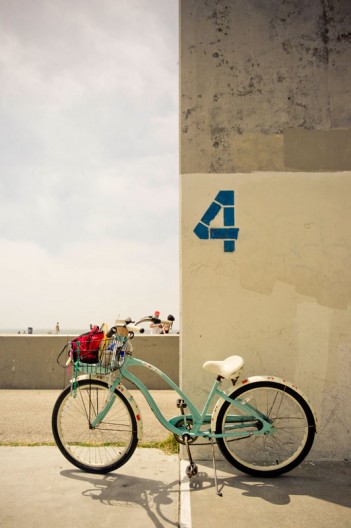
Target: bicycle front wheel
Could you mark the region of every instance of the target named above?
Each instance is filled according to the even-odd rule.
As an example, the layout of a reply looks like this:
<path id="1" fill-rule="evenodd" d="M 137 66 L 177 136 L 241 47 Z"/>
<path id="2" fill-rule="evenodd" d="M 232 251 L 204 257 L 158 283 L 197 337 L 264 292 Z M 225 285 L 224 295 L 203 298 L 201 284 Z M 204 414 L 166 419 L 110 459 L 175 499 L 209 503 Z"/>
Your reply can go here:
<path id="1" fill-rule="evenodd" d="M 138 442 L 136 418 L 128 401 L 117 389 L 114 394 L 116 397 L 110 409 L 104 419 L 93 429 L 91 425 L 98 413 L 103 410 L 110 397 L 110 393 L 108 385 L 102 381 L 96 380 L 83 380 L 78 382 L 75 398 L 73 394 L 70 385 L 61 393 L 53 409 L 52 422 L 53 434 L 58 447 L 64 456 L 74 465 L 80 469 L 93 473 L 106 473 L 114 470 L 126 463 L 135 451 Z"/>
<path id="2" fill-rule="evenodd" d="M 247 421 L 247 427 L 242 421 L 240 430 L 244 436 L 233 438 L 218 438 L 218 445 L 225 458 L 234 466 L 245 473 L 257 476 L 276 476 L 288 472 L 302 462 L 309 452 L 312 446 L 315 434 L 315 420 L 309 405 L 303 397 L 289 386 L 279 382 L 261 381 L 239 387 L 230 395 L 231 399 L 239 401 L 248 405 L 246 413 L 242 412 L 229 402 L 224 403 L 219 413 L 216 424 L 216 433 L 226 433 L 233 431 L 235 416 L 250 415 L 250 407 L 257 410 L 270 420 L 272 424 L 272 432 L 264 435 L 256 435 L 260 428 L 260 421 L 255 423 L 252 419 Z"/>

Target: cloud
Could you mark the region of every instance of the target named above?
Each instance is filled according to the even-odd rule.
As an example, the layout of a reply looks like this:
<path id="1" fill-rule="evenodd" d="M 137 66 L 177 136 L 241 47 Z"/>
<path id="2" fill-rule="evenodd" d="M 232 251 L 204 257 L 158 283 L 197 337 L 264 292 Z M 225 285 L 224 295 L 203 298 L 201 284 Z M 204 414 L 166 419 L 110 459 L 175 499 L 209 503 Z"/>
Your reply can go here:
<path id="1" fill-rule="evenodd" d="M 103 237 L 92 245 L 85 242 L 64 250 L 59 257 L 53 256 L 33 243 L 12 243 L 0 240 L 0 249 L 2 256 L 2 274 L 0 280 L 2 295 L 2 321 L 10 321 L 10 328 L 23 329 L 30 325 L 36 328 L 52 328 L 58 319 L 62 328 L 85 328 L 91 323 L 113 322 L 117 316 L 129 316 L 137 318 L 159 309 L 163 315 L 177 311 L 178 297 L 173 285 L 178 279 L 178 261 L 174 238 L 170 239 L 161 247 L 152 248 L 147 244 L 143 245 L 127 240 L 122 244 L 112 244 Z M 167 267 L 163 264 L 167 252 Z M 11 314 L 15 314 L 15 318 L 11 319 Z M 9 327 L 2 323 L 3 328 Z"/>
<path id="2" fill-rule="evenodd" d="M 0 266 L 4 304 L 1 313 L 3 327 L 16 326 L 32 319 L 34 325 L 42 326 L 66 314 L 79 325 L 97 313 L 120 311 L 122 315 L 130 315 L 134 304 L 137 312 L 169 304 L 171 311 L 178 311 L 178 136 L 177 5 L 173 0 L 77 1 L 48 2 L 32 0 L 30 10 L 24 0 L 0 3 L 0 78 L 2 89 L 0 114 L 0 251 L 7 256 Z M 76 290 L 80 292 L 75 307 L 67 300 Z"/>

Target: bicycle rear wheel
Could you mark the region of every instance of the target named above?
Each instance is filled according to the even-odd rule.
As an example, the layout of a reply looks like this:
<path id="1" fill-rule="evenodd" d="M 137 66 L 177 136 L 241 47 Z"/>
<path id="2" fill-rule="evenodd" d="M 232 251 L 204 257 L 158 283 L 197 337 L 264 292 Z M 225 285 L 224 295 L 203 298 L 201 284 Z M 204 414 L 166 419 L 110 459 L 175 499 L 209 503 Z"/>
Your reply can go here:
<path id="1" fill-rule="evenodd" d="M 273 426 L 272 432 L 265 435 L 244 436 L 236 438 L 221 438 L 217 440 L 219 448 L 224 456 L 233 466 L 246 473 L 256 476 L 277 476 L 293 469 L 306 457 L 312 446 L 315 434 L 315 420 L 309 405 L 301 395 L 285 384 L 267 381 L 261 381 L 239 387 L 230 395 L 230 399 L 236 399 L 242 403 L 246 403 L 270 419 Z M 216 433 L 223 433 L 233 431 L 233 420 L 230 421 L 229 416 L 244 414 L 229 402 L 225 402 L 220 410 L 216 424 Z M 257 432 L 260 428 L 260 422 L 253 424 L 251 419 L 245 427 L 239 430 L 245 434 Z M 245 415 L 251 414 L 249 407 Z"/>
<path id="2" fill-rule="evenodd" d="M 57 445 L 64 456 L 74 465 L 80 469 L 93 473 L 106 473 L 114 470 L 126 463 L 135 451 L 138 442 L 136 418 L 128 401 L 119 391 L 115 390 L 116 399 L 105 417 L 96 428 L 92 428 L 91 424 L 95 417 L 105 406 L 110 396 L 109 386 L 104 382 L 97 380 L 83 380 L 78 382 L 75 398 L 69 385 L 61 394 L 54 407 L 52 417 L 52 430 Z"/>

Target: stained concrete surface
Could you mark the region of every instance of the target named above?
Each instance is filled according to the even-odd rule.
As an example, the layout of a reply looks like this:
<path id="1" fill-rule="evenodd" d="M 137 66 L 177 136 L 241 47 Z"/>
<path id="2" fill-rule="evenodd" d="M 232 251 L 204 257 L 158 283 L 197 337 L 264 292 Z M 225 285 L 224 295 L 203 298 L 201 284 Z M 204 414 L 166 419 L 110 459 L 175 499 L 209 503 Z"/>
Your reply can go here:
<path id="1" fill-rule="evenodd" d="M 199 476 L 190 483 L 192 528 L 212 528 L 214 524 L 223 527 L 239 526 L 245 528 L 256 526 L 263 528 L 351 528 L 351 462 L 327 462 L 312 464 L 307 461 L 290 473 L 278 478 L 262 479 L 250 477 L 232 469 L 226 462 L 218 462 L 218 481 L 222 497 L 217 496 L 215 491 L 212 467 L 207 462 L 199 465 Z"/>
<path id="2" fill-rule="evenodd" d="M 25 522 L 27 528 L 34 528 L 45 525 L 52 527 L 71 525 L 88 528 L 101 524 L 106 528 L 122 525 L 126 527 L 156 527 L 207 528 L 216 525 L 224 528 L 236 526 L 248 528 L 256 524 L 263 528 L 349 528 L 351 524 L 351 462 L 331 462 L 313 463 L 308 460 L 289 474 L 275 479 L 258 479 L 242 474 L 223 461 L 218 461 L 218 483 L 223 496 L 216 496 L 213 469 L 209 461 L 199 462 L 199 475 L 190 481 L 184 475 L 184 460 L 180 465 L 178 455 L 168 455 L 157 449 L 138 449 L 130 460 L 118 470 L 106 475 L 93 475 L 78 470 L 65 459 L 56 447 L 16 447 L 3 445 L 0 449 L 0 528 L 16 528 Z M 57 395 L 55 391 L 0 391 L 0 432 L 2 438 L 36 440 L 50 437 L 49 427 L 52 407 Z M 156 391 L 154 395 L 166 414 L 174 414 L 175 407 L 173 391 Z M 144 425 L 146 438 L 162 438 L 155 427 L 156 419 L 150 411 L 144 414 Z M 142 396 L 135 394 L 141 407 Z"/>
<path id="3" fill-rule="evenodd" d="M 96 475 L 85 473 L 73 467 L 61 454 L 56 447 L 0 447 L 1 466 L 0 483 L 0 527 L 5 528 L 17 528 L 23 524 L 28 528 L 74 526 L 78 528 L 95 528 L 100 525 L 106 528 L 119 526 L 130 527 L 165 527 L 178 526 L 179 472 L 178 456 L 174 455 L 166 455 L 158 449 L 138 449 L 130 461 L 116 472 L 105 475 Z"/>

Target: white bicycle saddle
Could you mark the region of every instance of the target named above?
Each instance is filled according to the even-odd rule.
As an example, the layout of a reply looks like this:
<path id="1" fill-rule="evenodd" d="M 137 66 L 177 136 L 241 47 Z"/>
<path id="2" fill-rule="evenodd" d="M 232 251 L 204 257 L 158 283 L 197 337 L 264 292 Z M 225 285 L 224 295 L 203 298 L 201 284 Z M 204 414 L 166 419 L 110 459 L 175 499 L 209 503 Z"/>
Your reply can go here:
<path id="1" fill-rule="evenodd" d="M 242 357 L 238 356 L 231 356 L 222 361 L 206 361 L 203 365 L 204 370 L 214 373 L 226 379 L 232 379 L 238 377 L 244 365 L 244 361 Z"/>

